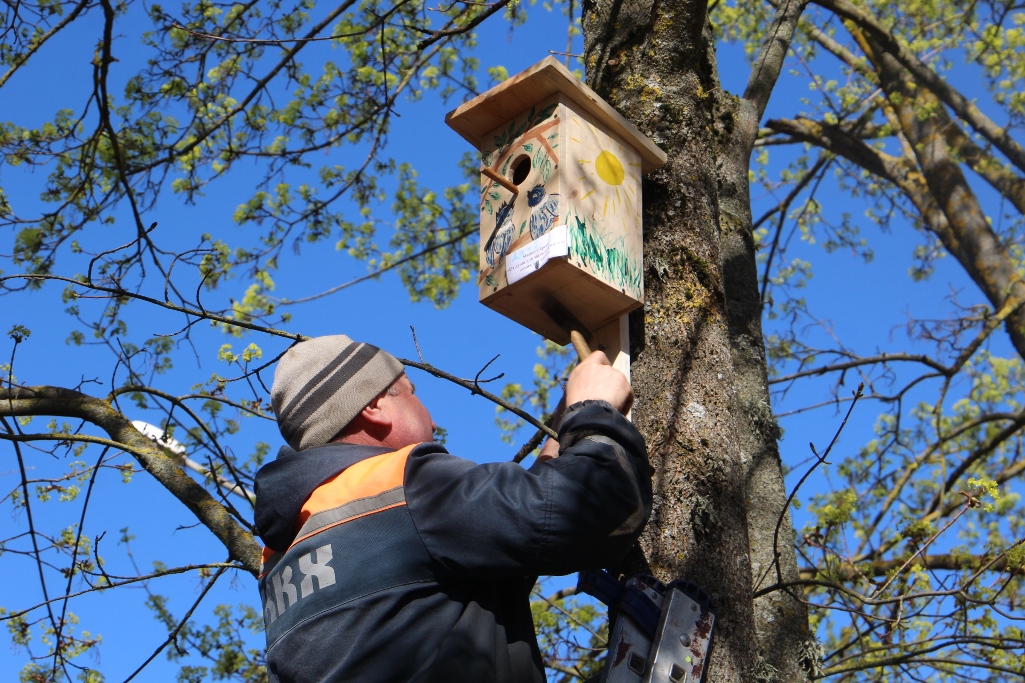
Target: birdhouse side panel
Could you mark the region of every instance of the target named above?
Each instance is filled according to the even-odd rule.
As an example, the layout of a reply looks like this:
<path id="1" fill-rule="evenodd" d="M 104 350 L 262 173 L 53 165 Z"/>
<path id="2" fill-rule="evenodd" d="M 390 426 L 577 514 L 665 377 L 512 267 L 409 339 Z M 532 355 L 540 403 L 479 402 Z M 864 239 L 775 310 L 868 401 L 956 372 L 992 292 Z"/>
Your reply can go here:
<path id="1" fill-rule="evenodd" d="M 487 136 L 481 149 L 480 232 L 479 293 L 482 300 L 509 285 L 506 256 L 550 231 L 553 226 L 563 223 L 562 216 L 564 212 L 560 189 L 561 125 L 565 112 L 557 94 L 537 104 Z M 485 174 L 485 170 L 504 179 L 519 191 L 514 193 L 504 185 Z"/>
<path id="2" fill-rule="evenodd" d="M 610 286 L 637 301 L 643 301 L 641 190 L 641 158 L 639 153 L 615 134 L 611 134 L 588 114 L 570 109 L 566 117 L 566 170 L 563 180 L 568 201 L 565 219 L 569 230 L 571 260 Z"/>

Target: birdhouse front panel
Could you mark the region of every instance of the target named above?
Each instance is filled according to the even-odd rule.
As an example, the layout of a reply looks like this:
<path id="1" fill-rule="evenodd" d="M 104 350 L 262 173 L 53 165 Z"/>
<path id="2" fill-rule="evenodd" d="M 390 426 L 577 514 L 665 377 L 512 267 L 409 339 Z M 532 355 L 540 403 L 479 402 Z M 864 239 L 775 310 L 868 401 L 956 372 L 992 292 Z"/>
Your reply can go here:
<path id="1" fill-rule="evenodd" d="M 489 143 L 482 148 L 480 266 L 478 281 L 481 301 L 509 285 L 506 257 L 546 233 L 557 224 L 563 210 L 559 188 L 560 136 L 559 97 L 553 97 L 534 106 L 487 136 Z M 495 178 L 499 176 L 518 189 L 516 194 Z"/>
<path id="2" fill-rule="evenodd" d="M 567 333 L 538 307 L 538 303 L 554 298 L 592 331 L 642 304 L 640 167 L 640 155 L 615 134 L 606 130 L 561 93 L 538 103 L 485 137 L 482 147 L 480 268 L 478 280 L 481 302 L 556 341 L 563 342 Z"/>

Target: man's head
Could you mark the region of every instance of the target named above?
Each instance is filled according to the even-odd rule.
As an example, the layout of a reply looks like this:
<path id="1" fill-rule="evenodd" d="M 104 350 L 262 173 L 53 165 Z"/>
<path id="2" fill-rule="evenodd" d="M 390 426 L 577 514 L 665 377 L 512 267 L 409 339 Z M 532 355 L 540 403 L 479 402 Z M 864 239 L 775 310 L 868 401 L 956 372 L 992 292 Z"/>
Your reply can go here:
<path id="1" fill-rule="evenodd" d="M 403 366 L 396 358 L 372 345 L 355 342 L 343 334 L 315 338 L 295 345 L 286 352 L 276 367 L 271 394 L 272 405 L 281 434 L 292 448 L 300 450 L 328 443 L 358 416 L 370 403 L 374 402 L 404 375 Z"/>
<path id="2" fill-rule="evenodd" d="M 386 390 L 369 403 L 334 440 L 367 445 L 387 446 L 397 450 L 407 446 L 432 440 L 436 427 L 427 409 L 415 394 L 415 386 L 404 373 Z"/>

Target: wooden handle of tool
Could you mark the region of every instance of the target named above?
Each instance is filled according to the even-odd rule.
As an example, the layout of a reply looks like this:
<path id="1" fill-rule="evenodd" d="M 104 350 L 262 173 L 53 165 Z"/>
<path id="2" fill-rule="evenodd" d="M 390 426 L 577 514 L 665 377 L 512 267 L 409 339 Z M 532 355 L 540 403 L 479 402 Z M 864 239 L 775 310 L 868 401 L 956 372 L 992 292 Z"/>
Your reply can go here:
<path id="1" fill-rule="evenodd" d="M 570 339 L 578 355 L 579 360 L 583 360 L 591 354 L 591 350 L 582 333 L 576 330 L 570 330 Z"/>

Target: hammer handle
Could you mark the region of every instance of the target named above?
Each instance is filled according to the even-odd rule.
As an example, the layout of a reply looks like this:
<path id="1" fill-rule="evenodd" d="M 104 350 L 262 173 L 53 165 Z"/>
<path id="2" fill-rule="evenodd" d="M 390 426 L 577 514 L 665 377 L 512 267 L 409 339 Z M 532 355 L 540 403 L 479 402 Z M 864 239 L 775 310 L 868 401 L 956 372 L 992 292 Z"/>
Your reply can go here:
<path id="1" fill-rule="evenodd" d="M 583 360 L 591 354 L 591 350 L 582 333 L 574 329 L 570 331 L 570 339 L 578 355 L 579 360 Z"/>

